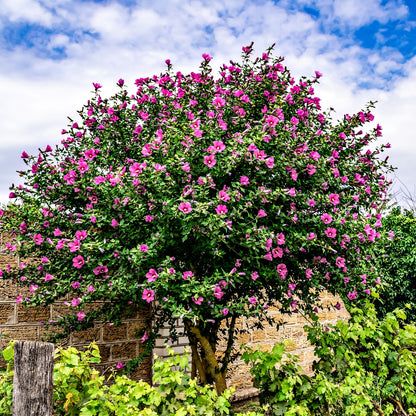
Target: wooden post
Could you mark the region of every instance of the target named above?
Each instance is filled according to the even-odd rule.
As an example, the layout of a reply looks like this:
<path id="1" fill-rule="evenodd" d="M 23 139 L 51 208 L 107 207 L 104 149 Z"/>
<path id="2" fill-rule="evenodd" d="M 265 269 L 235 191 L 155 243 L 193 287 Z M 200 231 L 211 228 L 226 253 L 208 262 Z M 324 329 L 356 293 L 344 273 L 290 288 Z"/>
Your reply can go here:
<path id="1" fill-rule="evenodd" d="M 13 390 L 13 416 L 53 416 L 53 371 L 54 345 L 50 343 L 45 343 L 26 341 L 15 341 L 15 348 Z"/>

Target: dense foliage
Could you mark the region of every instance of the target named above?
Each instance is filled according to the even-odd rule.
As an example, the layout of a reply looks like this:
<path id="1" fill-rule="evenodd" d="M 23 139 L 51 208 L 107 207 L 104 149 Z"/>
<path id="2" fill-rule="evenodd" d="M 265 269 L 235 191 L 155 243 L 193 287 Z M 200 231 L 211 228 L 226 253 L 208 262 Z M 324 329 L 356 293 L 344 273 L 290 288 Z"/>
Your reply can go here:
<path id="1" fill-rule="evenodd" d="M 313 325 L 306 327 L 309 340 L 314 347 L 317 359 L 313 365 L 314 375 L 305 375 L 297 363 L 298 357 L 285 353 L 285 343 L 276 344 L 272 352 L 254 351 L 246 351 L 243 356 L 247 362 L 253 362 L 252 370 L 255 385 L 261 389 L 260 400 L 270 405 L 270 415 L 329 416 L 405 415 L 416 415 L 416 325 L 406 323 L 406 314 L 399 310 L 387 314 L 383 320 L 379 320 L 373 304 L 367 303 L 365 309 L 352 308 L 350 322 L 338 321 L 336 325 L 327 327 L 315 321 Z"/>
<path id="2" fill-rule="evenodd" d="M 198 386 L 196 380 L 192 380 L 189 375 L 188 355 L 177 356 L 169 349 L 170 356 L 165 360 L 156 360 L 153 369 L 153 386 L 143 381 L 134 381 L 124 376 L 117 376 L 113 374 L 106 379 L 93 366 L 101 361 L 97 345 L 92 344 L 84 351 L 79 351 L 72 347 L 66 349 L 60 348 L 56 350 L 54 370 L 54 415 L 90 416 L 94 415 L 111 416 L 123 416 L 127 415 L 142 416 L 186 416 L 190 415 L 199 416 L 219 416 L 229 414 L 231 390 L 227 390 L 219 397 L 213 386 Z M 0 373 L 0 415 L 12 415 L 13 365 L 13 342 L 2 352 L 7 364 L 7 370 Z"/>
<path id="3" fill-rule="evenodd" d="M 381 317 L 397 308 L 405 308 L 407 304 L 412 308 L 407 312 L 409 317 L 412 321 L 416 322 L 416 216 L 414 211 L 410 210 L 402 210 L 396 206 L 384 219 L 383 225 L 389 232 L 389 237 L 390 241 L 385 245 L 379 247 L 379 253 L 378 257 L 379 265 L 379 269 L 382 271 L 383 291 L 381 295 L 381 301 L 376 303 L 377 310 Z"/>
<path id="4" fill-rule="evenodd" d="M 373 246 L 381 236 L 381 208 L 389 185 L 385 175 L 389 168 L 379 155 L 386 145 L 369 151 L 368 146 L 381 135 L 381 126 L 363 131 L 363 126 L 373 120 L 372 105 L 335 123 L 327 112 L 323 111 L 313 88 L 322 74 L 296 81 L 282 63 L 283 58 L 272 56 L 271 48 L 253 61 L 251 45 L 243 48 L 242 62 L 223 65 L 218 79 L 211 74 L 210 56 L 204 54 L 199 73 L 174 72 L 168 60 L 166 72 L 156 76 L 136 79 L 136 93 L 128 93 L 123 80 L 118 80 L 119 92 L 109 98 L 100 97 L 100 84 L 94 84 L 95 93 L 63 134 L 62 144 L 53 148 L 49 145 L 35 156 L 21 154 L 28 168 L 20 173 L 24 184 L 12 187 L 10 197 L 14 202 L 2 216 L 2 226 L 13 233 L 14 239 L 8 246 L 9 252 L 18 252 L 22 259 L 38 258 L 38 262 L 22 261 L 17 271 L 9 267 L 0 273 L 28 286 L 31 296 L 20 296 L 16 301 L 34 305 L 49 304 L 69 294 L 73 315 L 57 322 L 72 330 L 91 324 L 96 317 L 115 324 L 146 303 L 154 303 L 155 326 L 139 336 L 150 349 L 160 323 L 172 323 L 172 337 L 176 336 L 174 324 L 179 316 L 183 319 L 201 382 L 215 382 L 219 391 L 225 390 L 225 376 L 232 354 L 236 319 L 242 316 L 263 317 L 271 303 L 280 302 L 282 311 L 312 310 L 322 288 L 339 293 L 347 302 L 367 298 L 379 280 L 371 256 Z M 220 357 L 215 354 L 221 336 L 226 337 L 226 350 Z M 106 301 L 101 308 L 88 306 L 101 299 Z"/>

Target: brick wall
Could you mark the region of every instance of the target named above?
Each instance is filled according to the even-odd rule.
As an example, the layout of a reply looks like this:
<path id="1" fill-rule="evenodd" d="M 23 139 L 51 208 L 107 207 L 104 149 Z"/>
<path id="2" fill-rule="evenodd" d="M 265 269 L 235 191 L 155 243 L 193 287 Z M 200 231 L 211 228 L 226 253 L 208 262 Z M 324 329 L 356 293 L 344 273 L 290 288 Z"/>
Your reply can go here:
<path id="1" fill-rule="evenodd" d="M 0 338 L 2 348 L 8 343 L 8 339 L 31 340 L 43 340 L 45 326 L 41 323 L 69 312 L 69 307 L 65 305 L 63 300 L 47 307 L 26 307 L 16 304 L 15 300 L 18 294 L 23 294 L 21 287 L 17 288 L 12 282 L 0 278 L 0 333 L 10 338 Z M 137 356 L 142 347 L 139 339 L 135 337 L 136 331 L 144 327 L 145 321 L 150 314 L 150 308 L 142 310 L 136 317 L 127 320 L 121 325 L 116 327 L 96 323 L 94 327 L 84 331 L 75 332 L 62 343 L 66 345 L 71 345 L 81 348 L 93 341 L 99 345 L 102 358 L 102 362 L 98 367 L 103 371 L 119 362 L 123 363 Z M 247 332 L 237 336 L 236 348 L 243 344 L 264 350 L 271 350 L 275 343 L 286 339 L 291 341 L 288 349 L 300 357 L 299 363 L 307 373 L 311 371 L 311 367 L 314 356 L 313 349 L 308 342 L 303 327 L 306 322 L 300 314 L 282 315 L 276 307 L 270 307 L 269 312 L 275 322 L 285 323 L 279 329 L 266 323 L 263 330 L 248 330 L 251 326 L 250 320 L 243 318 L 238 321 L 238 328 L 247 329 Z M 247 398 L 256 394 L 256 390 L 252 388 L 252 384 L 248 366 L 240 359 L 229 365 L 228 386 L 234 386 L 237 391 L 236 397 L 240 399 Z M 348 313 L 343 305 L 341 310 L 326 309 L 339 299 L 324 291 L 321 295 L 321 302 L 322 308 L 319 314 L 321 322 L 334 324 L 338 319 L 348 319 Z M 187 337 L 180 336 L 177 342 L 173 343 L 168 340 L 168 329 L 161 329 L 154 351 L 160 357 L 166 357 L 166 343 L 172 346 L 177 353 L 182 353 L 188 344 Z M 17 266 L 18 259 L 10 255 L 5 249 L 5 245 L 8 240 L 8 236 L 0 233 L 0 270 L 5 268 L 9 262 L 12 266 Z M 132 378 L 150 381 L 152 357 L 149 357 L 138 369 Z M 183 330 L 183 325 L 178 321 L 178 334 Z M 219 350 L 224 347 L 220 345 Z"/>

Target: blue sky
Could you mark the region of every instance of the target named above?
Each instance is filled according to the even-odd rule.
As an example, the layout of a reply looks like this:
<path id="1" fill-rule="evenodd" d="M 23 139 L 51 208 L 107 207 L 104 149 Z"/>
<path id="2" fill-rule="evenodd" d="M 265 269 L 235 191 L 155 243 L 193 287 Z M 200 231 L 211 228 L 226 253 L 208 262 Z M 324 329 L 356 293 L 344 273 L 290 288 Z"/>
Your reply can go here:
<path id="1" fill-rule="evenodd" d="M 67 116 L 76 117 L 76 112 L 88 98 L 94 81 L 103 84 L 103 95 L 112 94 L 119 77 L 132 87 L 135 78 L 161 72 L 168 57 L 180 71 L 197 70 L 203 52 L 214 55 L 213 65 L 217 67 L 231 59 L 238 59 L 242 46 L 254 41 L 258 54 L 276 42 L 276 54 L 286 56 L 286 64 L 296 77 L 312 76 L 317 69 L 324 75 L 318 90 L 323 107 L 335 107 L 337 117 L 358 111 L 370 100 L 377 100 L 376 121 L 383 126 L 383 141 L 391 143 L 390 162 L 398 168 L 395 175 L 395 192 L 405 187 L 416 198 L 416 178 L 414 164 L 416 157 L 416 0 L 143 0 L 0 0 L 0 161 L 0 202 L 7 202 L 9 184 L 20 182 L 16 170 L 24 168 L 19 156 L 23 150 L 33 154 L 40 147 L 57 144 L 61 139 L 60 132 L 67 124 Z"/>

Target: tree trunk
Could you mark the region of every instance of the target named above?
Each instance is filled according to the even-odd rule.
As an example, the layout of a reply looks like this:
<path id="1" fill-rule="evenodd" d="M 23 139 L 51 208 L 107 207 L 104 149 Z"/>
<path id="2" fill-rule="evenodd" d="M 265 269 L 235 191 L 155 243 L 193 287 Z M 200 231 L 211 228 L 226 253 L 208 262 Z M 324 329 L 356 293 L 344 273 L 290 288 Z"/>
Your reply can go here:
<path id="1" fill-rule="evenodd" d="M 193 336 L 189 337 L 191 344 L 192 344 L 192 340 L 196 341 L 195 345 L 190 345 L 192 346 L 193 358 L 201 378 L 203 384 L 207 383 L 208 375 L 214 381 L 216 390 L 219 396 L 227 389 L 225 375 L 226 374 L 220 371 L 219 364 L 215 352 L 215 346 L 211 345 L 207 337 L 203 335 L 198 327 L 194 326 L 188 321 L 184 323 L 186 328 Z M 203 352 L 203 356 L 202 359 L 198 353 L 197 344 L 200 345 Z"/>
<path id="2" fill-rule="evenodd" d="M 15 347 L 13 390 L 13 416 L 52 416 L 53 412 L 53 371 L 54 345 L 49 343 L 45 343 L 25 341 L 16 341 Z"/>

